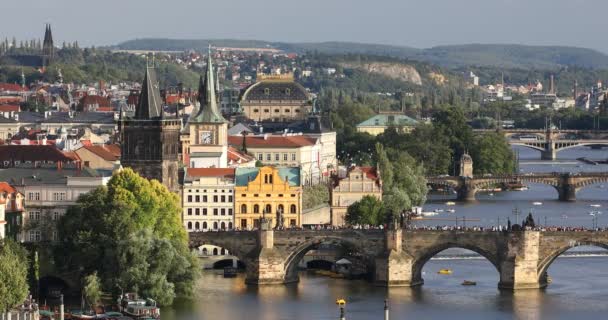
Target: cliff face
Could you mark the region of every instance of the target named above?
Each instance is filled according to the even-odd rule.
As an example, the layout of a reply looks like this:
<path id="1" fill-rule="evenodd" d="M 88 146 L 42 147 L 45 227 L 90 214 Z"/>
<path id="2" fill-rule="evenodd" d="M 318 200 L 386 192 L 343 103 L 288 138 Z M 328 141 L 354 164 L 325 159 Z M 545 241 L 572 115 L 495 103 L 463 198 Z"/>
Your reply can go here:
<path id="1" fill-rule="evenodd" d="M 346 68 L 358 69 L 373 73 L 384 75 L 390 78 L 413 83 L 418 85 L 422 85 L 422 79 L 420 73 L 413 66 L 404 64 L 383 62 L 371 62 L 369 63 L 363 63 L 359 64 L 353 63 L 342 63 L 342 66 Z"/>

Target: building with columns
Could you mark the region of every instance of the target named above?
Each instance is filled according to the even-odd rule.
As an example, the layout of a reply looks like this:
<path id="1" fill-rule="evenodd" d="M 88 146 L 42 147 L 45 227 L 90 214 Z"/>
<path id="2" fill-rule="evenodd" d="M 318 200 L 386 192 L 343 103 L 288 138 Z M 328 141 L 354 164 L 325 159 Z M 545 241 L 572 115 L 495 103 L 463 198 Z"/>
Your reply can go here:
<path id="1" fill-rule="evenodd" d="M 333 177 L 333 183 L 330 196 L 331 208 L 331 224 L 334 226 L 341 226 L 345 224 L 345 217 L 349 206 L 356 202 L 361 200 L 365 196 L 370 195 L 382 200 L 382 184 L 379 171 L 375 168 L 371 167 L 352 167 L 346 170 L 338 170 L 338 175 Z"/>

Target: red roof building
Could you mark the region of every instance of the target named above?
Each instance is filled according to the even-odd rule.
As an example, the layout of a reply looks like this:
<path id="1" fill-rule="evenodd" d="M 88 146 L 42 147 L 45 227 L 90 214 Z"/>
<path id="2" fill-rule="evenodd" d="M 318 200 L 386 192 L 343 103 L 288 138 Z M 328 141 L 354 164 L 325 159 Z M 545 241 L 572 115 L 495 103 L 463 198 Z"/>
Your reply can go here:
<path id="1" fill-rule="evenodd" d="M 114 111 L 109 100 L 105 97 L 94 95 L 84 96 L 81 100 L 78 107 L 78 111 L 92 112 L 103 111 Z"/>
<path id="2" fill-rule="evenodd" d="M 60 169 L 65 166 L 70 164 L 79 165 L 79 160 L 76 159 L 65 154 L 55 146 L 51 145 L 0 145 L 0 168 L 23 167 L 56 167 Z"/>
<path id="3" fill-rule="evenodd" d="M 305 136 L 284 136 L 265 135 L 261 136 L 249 136 L 245 137 L 245 143 L 247 148 L 297 148 L 307 146 L 311 146 L 316 144 L 316 140 L 317 139 Z M 229 144 L 235 146 L 242 146 L 243 142 L 243 136 L 229 136 L 228 139 Z"/>

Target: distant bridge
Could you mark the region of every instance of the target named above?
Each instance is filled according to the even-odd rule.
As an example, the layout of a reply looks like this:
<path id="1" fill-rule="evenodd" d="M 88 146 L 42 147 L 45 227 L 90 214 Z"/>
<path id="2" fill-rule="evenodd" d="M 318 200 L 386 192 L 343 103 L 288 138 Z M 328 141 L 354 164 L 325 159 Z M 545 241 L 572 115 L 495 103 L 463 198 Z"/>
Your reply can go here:
<path id="1" fill-rule="evenodd" d="M 602 130 L 556 130 L 551 128 L 546 130 L 534 129 L 502 129 L 498 130 L 490 129 L 474 129 L 473 131 L 477 133 L 500 132 L 506 137 L 511 145 L 518 145 L 541 151 L 541 159 L 546 160 L 555 160 L 558 151 L 581 146 L 588 146 L 595 147 L 608 146 L 608 131 Z M 522 140 L 522 136 L 533 136 L 537 139 L 527 140 Z"/>
<path id="2" fill-rule="evenodd" d="M 298 281 L 297 264 L 307 252 L 325 242 L 337 242 L 350 247 L 364 262 L 377 284 L 387 286 L 414 286 L 423 284 L 422 269 L 431 258 L 442 251 L 451 248 L 461 248 L 473 251 L 486 258 L 496 269 L 500 277 L 499 287 L 507 289 L 523 289 L 540 288 L 547 285 L 547 269 L 556 258 L 569 249 L 577 246 L 592 245 L 608 249 L 608 232 L 604 231 L 485 231 L 459 230 L 441 231 L 393 229 L 379 230 L 359 230 L 351 229 L 329 230 L 293 230 L 275 231 L 266 227 L 264 222 L 260 231 L 193 232 L 189 234 L 190 247 L 195 248 L 208 244 L 225 248 L 240 259 L 246 267 L 247 283 L 259 285 L 288 283 Z"/>
<path id="3" fill-rule="evenodd" d="M 463 201 L 474 201 L 476 193 L 480 190 L 501 183 L 520 183 L 524 182 L 545 184 L 553 187 L 558 191 L 559 201 L 576 201 L 576 191 L 587 186 L 598 183 L 608 183 L 608 173 L 596 173 L 590 172 L 588 173 L 541 173 L 521 174 L 463 177 L 454 176 L 432 177 L 427 177 L 427 184 L 433 186 L 441 186 L 450 188 L 456 191 L 458 200 Z"/>

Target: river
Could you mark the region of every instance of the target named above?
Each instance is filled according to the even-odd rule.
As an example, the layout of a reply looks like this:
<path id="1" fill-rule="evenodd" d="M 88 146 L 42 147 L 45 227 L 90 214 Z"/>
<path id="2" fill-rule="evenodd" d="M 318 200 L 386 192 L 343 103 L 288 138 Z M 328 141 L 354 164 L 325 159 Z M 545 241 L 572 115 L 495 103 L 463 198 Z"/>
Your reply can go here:
<path id="1" fill-rule="evenodd" d="M 491 263 L 480 257 L 456 257 L 470 252 L 458 249 L 446 250 L 427 263 L 423 270 L 424 285 L 417 288 L 381 288 L 362 280 L 345 280 L 316 276 L 303 271 L 297 284 L 258 287 L 245 285 L 243 273 L 236 278 L 226 279 L 216 272 L 206 270 L 199 282 L 194 300 L 180 303 L 162 310 L 163 320 L 226 319 L 270 320 L 291 319 L 338 319 L 339 312 L 335 304 L 336 297 L 347 299 L 346 318 L 350 320 L 382 319 L 384 299 L 388 299 L 392 319 L 602 319 L 608 312 L 608 278 L 605 273 L 608 257 L 601 254 L 580 254 L 581 252 L 600 249 L 592 247 L 571 249 L 572 256 L 561 256 L 547 270 L 553 281 L 546 289 L 511 292 L 497 290 L 498 273 Z M 578 202 L 566 203 L 557 201 L 557 192 L 550 186 L 531 184 L 528 191 L 500 192 L 493 195 L 479 194 L 479 202 L 450 206 L 456 213 L 444 212 L 436 217 L 446 220 L 416 221 L 420 225 L 436 225 L 455 224 L 457 215 L 462 225 L 462 217 L 466 217 L 468 225 L 490 225 L 506 224 L 506 219 L 515 220 L 514 207 L 524 214 L 531 212 L 539 224 L 592 227 L 592 220 L 589 211 L 604 211 L 608 206 L 608 182 L 606 186 L 598 185 L 587 187 L 577 194 Z M 539 161 L 540 153 L 527 149 L 520 149 L 520 171 L 525 172 L 551 172 L 608 171 L 608 165 L 593 166 L 579 163 L 574 159 L 583 156 L 593 159 L 608 159 L 608 150 L 593 150 L 585 148 L 575 148 L 558 153 L 558 161 Z M 425 206 L 425 211 L 448 208 L 445 197 L 432 196 Z M 455 272 L 448 276 L 436 274 L 441 268 L 450 268 Z M 605 217 L 598 218 L 599 227 L 608 226 L 608 210 Z M 460 284 L 464 280 L 474 280 L 478 285 L 465 287 Z"/>

